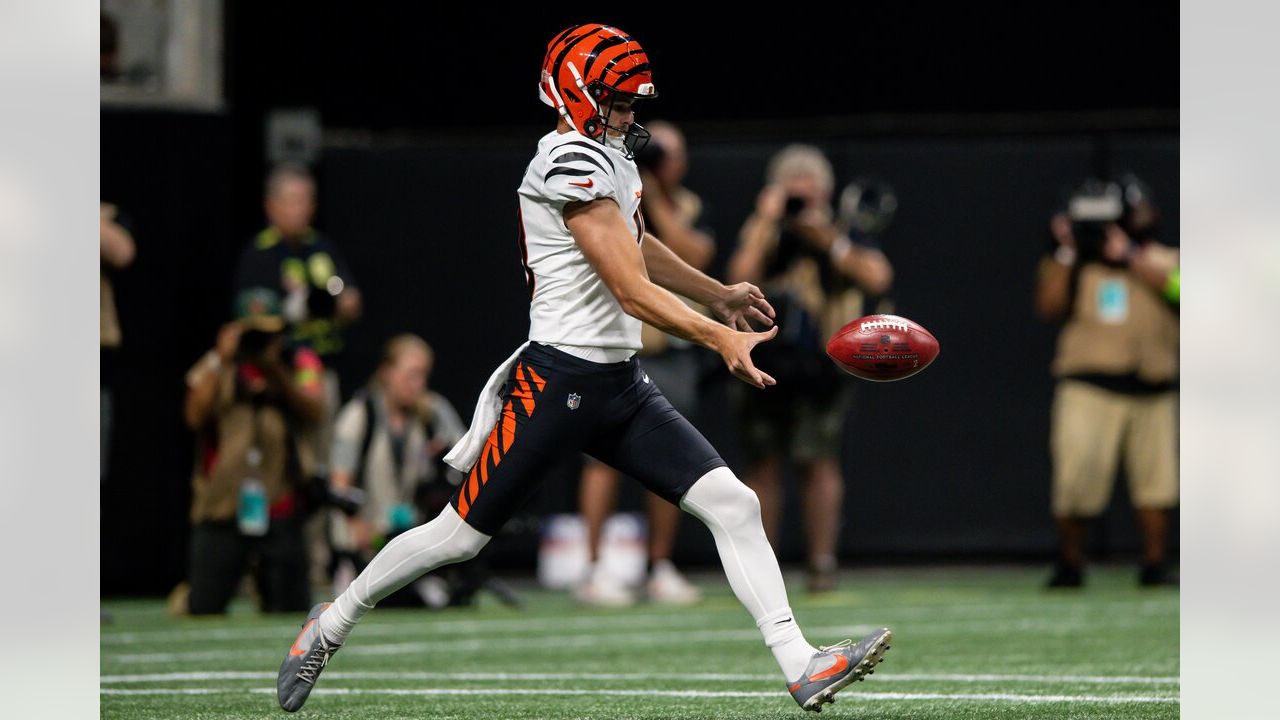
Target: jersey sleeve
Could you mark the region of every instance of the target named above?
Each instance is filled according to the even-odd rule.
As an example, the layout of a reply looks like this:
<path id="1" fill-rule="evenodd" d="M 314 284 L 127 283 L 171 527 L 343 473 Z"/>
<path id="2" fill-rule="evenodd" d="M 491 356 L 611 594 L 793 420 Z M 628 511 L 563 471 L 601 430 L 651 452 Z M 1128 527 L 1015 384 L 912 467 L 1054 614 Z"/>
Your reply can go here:
<path id="1" fill-rule="evenodd" d="M 612 159 L 604 148 L 592 143 L 581 141 L 572 141 L 556 147 L 549 152 L 542 167 L 541 184 L 544 198 L 561 210 L 566 203 L 576 201 L 589 201 L 602 198 L 612 198 L 618 203 L 617 186 Z"/>

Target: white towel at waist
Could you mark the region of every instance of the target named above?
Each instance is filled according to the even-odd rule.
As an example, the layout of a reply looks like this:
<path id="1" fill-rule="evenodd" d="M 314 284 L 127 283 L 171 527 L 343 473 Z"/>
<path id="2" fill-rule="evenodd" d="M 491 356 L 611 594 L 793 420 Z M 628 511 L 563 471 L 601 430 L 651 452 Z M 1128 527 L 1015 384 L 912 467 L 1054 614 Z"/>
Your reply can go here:
<path id="1" fill-rule="evenodd" d="M 444 458 L 445 462 L 452 467 L 464 473 L 469 472 L 481 453 L 488 436 L 499 417 L 501 406 L 501 390 L 506 378 L 519 355 L 531 344 L 527 340 L 493 372 L 480 393 L 469 429 Z"/>

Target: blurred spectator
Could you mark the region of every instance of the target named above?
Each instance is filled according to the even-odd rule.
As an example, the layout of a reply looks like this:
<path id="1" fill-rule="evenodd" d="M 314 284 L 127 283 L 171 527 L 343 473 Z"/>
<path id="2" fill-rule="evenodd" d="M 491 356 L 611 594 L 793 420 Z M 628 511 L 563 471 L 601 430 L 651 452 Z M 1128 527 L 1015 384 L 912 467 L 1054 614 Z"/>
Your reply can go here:
<path id="1" fill-rule="evenodd" d="M 127 221 L 120 217 L 117 207 L 107 203 L 100 203 L 100 482 L 105 480 L 108 468 L 113 412 L 113 399 L 111 390 L 114 379 L 116 354 L 122 342 L 122 332 L 117 312 L 111 274 L 132 264 L 137 251 L 131 232 L 126 227 Z"/>
<path id="2" fill-rule="evenodd" d="M 1144 186 L 1131 178 L 1125 185 L 1088 181 L 1073 195 L 1067 211 L 1050 219 L 1051 251 L 1040 263 L 1036 303 L 1041 318 L 1062 323 L 1052 370 L 1057 382 L 1051 422 L 1053 477 L 1052 509 L 1060 535 L 1060 556 L 1048 585 L 1052 587 L 1080 587 L 1083 583 L 1085 522 L 1101 514 L 1110 500 L 1118 461 L 1123 455 L 1132 500 L 1143 536 L 1143 564 L 1138 581 L 1145 586 L 1171 583 L 1166 556 L 1168 510 L 1177 503 L 1177 391 L 1179 327 L 1177 285 L 1177 251 L 1155 241 L 1159 215 Z"/>
<path id="3" fill-rule="evenodd" d="M 715 244 L 709 232 L 698 227 L 703 202 L 695 193 L 682 185 L 688 166 L 684 135 L 672 124 L 657 120 L 648 126 L 652 138 L 636 158 L 644 189 L 641 205 L 645 226 L 686 262 L 704 272 L 715 257 Z M 587 457 L 580 484 L 580 506 L 587 528 L 589 568 L 583 583 L 574 590 L 578 600 L 587 604 L 625 606 L 635 601 L 633 592 L 598 563 L 603 524 L 615 506 L 619 474 L 611 467 Z M 695 419 L 697 411 L 698 352 L 692 344 L 646 325 L 642 331 L 641 366 L 681 415 Z M 702 595 L 672 564 L 671 557 L 680 522 L 680 508 L 650 493 L 646 493 L 649 527 L 649 576 L 645 594 L 654 602 L 683 605 L 699 601 Z"/>
<path id="4" fill-rule="evenodd" d="M 338 378 L 330 365 L 343 348 L 342 327 L 358 318 L 361 311 L 361 296 L 348 266 L 336 245 L 312 227 L 316 206 L 316 187 L 312 176 L 304 166 L 286 163 L 272 170 L 266 181 L 264 207 L 270 225 L 260 232 L 242 255 L 235 278 L 236 290 L 261 287 L 276 289 L 282 299 L 284 316 L 293 342 L 307 345 L 326 362 L 325 391 L 331 410 L 335 412 L 339 395 Z M 327 441 L 317 449 L 327 451 Z"/>
<path id="5" fill-rule="evenodd" d="M 221 328 L 216 343 L 188 373 L 184 418 L 197 435 L 196 465 L 193 482 L 190 588 L 187 609 L 192 614 L 223 613 L 243 574 L 252 567 L 263 611 L 300 611 L 311 605 L 302 527 L 304 516 L 301 488 L 315 464 L 305 445 L 297 442 L 298 430 L 320 421 L 326 415 L 320 380 L 323 364 L 309 347 L 287 344 L 279 300 L 271 289 L 248 289 L 237 294 L 237 320 Z"/>
<path id="6" fill-rule="evenodd" d="M 777 311 L 778 337 L 754 350 L 757 364 L 776 378 L 779 384 L 765 393 L 745 392 L 735 387 L 744 446 L 749 464 L 745 480 L 760 497 L 766 532 L 775 545 L 783 497 L 781 478 L 785 462 L 800 464 L 810 592 L 823 592 L 836 587 L 836 555 L 843 490 L 840 456 L 842 429 L 850 403 L 850 383 L 825 356 L 825 339 L 841 326 L 861 315 L 864 294 L 883 295 L 891 286 L 893 271 L 884 254 L 859 237 L 857 242 L 840 232 L 834 220 L 831 202 L 835 178 L 830 163 L 817 147 L 791 144 L 772 158 L 767 169 L 767 185 L 758 196 L 755 211 L 745 222 L 729 268 L 730 282 L 750 281 L 761 286 Z"/>
<path id="7" fill-rule="evenodd" d="M 332 541 L 342 569 L 335 580 L 339 594 L 387 541 L 440 512 L 463 476 L 442 463 L 443 456 L 467 430 L 456 411 L 445 397 L 427 388 L 435 356 L 429 345 L 416 335 L 406 334 L 393 337 L 386 345 L 377 373 L 342 409 L 337 418 L 330 465 L 330 483 L 335 494 L 353 499 L 358 505 L 349 515 L 333 512 Z M 382 601 L 381 605 L 443 605 L 457 598 L 459 589 L 432 575 L 423 578 Z"/>
<path id="8" fill-rule="evenodd" d="M 274 168 L 266 178 L 264 208 L 269 224 L 242 253 L 234 284 L 237 290 L 258 287 L 273 288 L 282 298 L 284 316 L 293 343 L 306 345 L 321 357 L 325 367 L 322 382 L 326 413 L 324 420 L 305 432 L 304 439 L 319 464 L 316 471 L 326 475 L 334 416 L 342 398 L 335 363 L 343 347 L 342 327 L 360 317 L 361 297 L 348 266 L 335 244 L 312 227 L 316 206 L 316 185 L 306 166 L 286 162 Z M 315 584 L 327 583 L 328 551 L 323 516 L 317 515 L 306 530 L 313 562 L 311 577 Z"/>

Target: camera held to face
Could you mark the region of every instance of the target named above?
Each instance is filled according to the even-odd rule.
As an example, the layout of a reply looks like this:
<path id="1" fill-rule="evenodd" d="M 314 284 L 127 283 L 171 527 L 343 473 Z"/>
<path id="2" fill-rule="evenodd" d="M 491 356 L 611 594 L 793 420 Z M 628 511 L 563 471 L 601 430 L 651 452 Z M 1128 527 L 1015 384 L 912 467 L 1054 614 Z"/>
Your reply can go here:
<path id="1" fill-rule="evenodd" d="M 1129 253 L 1117 253 L 1108 247 L 1108 235 L 1116 232 L 1125 215 L 1125 207 L 1122 188 L 1116 183 L 1091 179 L 1085 181 L 1072 195 L 1068 203 L 1068 216 L 1071 222 L 1071 236 L 1081 262 L 1105 262 L 1115 264 L 1117 255 L 1125 256 Z"/>

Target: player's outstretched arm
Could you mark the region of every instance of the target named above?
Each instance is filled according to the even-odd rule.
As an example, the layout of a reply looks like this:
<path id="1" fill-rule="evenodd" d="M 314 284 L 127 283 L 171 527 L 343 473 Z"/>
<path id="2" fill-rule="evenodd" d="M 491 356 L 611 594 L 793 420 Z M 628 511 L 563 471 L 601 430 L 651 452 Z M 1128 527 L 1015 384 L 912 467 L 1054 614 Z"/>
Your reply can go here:
<path id="1" fill-rule="evenodd" d="M 747 320 L 753 320 L 766 327 L 773 326 L 774 311 L 758 287 L 746 282 L 726 286 L 688 264 L 654 235 L 646 233 L 641 249 L 649 277 L 657 285 L 709 307 L 724 323 L 743 331 L 752 331 Z"/>
<path id="2" fill-rule="evenodd" d="M 651 281 L 641 249 L 627 227 L 616 204 L 611 199 L 604 198 L 586 202 L 571 202 L 564 209 L 565 223 L 589 262 L 617 299 L 625 312 L 663 331 L 702 345 L 719 353 L 731 371 L 745 382 L 759 388 L 775 384 L 774 379 L 754 366 L 749 353 L 755 345 L 776 336 L 776 327 L 761 333 L 739 331 L 720 324 L 693 311 L 670 292 Z"/>

